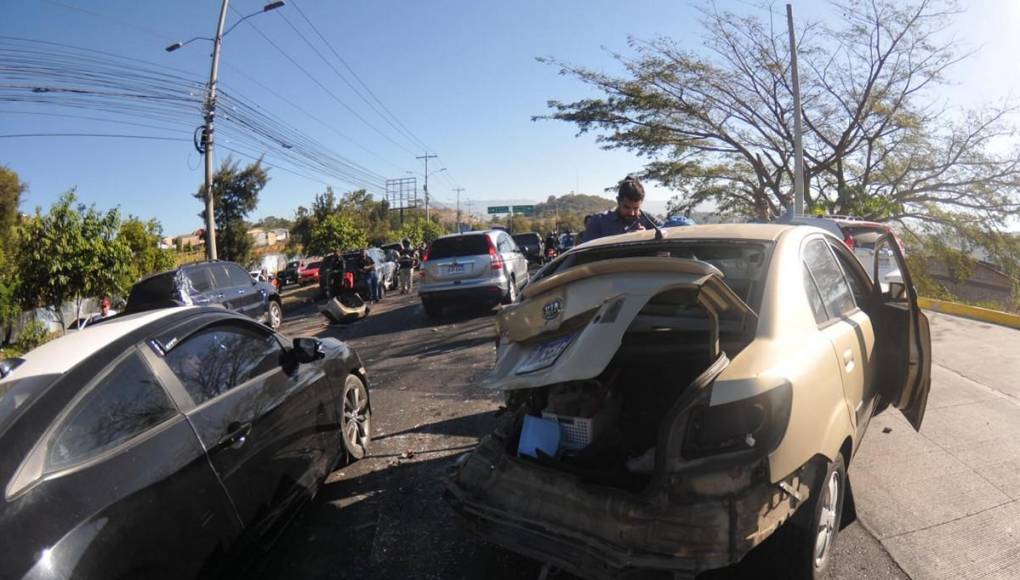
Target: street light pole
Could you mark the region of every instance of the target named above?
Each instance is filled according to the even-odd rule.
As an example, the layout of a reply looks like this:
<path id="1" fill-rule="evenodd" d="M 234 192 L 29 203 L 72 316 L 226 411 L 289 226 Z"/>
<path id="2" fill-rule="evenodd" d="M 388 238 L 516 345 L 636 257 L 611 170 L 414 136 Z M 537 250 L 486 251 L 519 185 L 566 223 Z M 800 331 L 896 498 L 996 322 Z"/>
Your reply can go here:
<path id="1" fill-rule="evenodd" d="M 453 189 L 456 193 L 456 215 L 457 229 L 457 233 L 461 233 L 461 219 L 460 198 L 460 194 L 465 188 L 458 187 Z"/>
<path id="2" fill-rule="evenodd" d="M 221 45 L 228 7 L 229 0 L 223 0 L 216 33 L 213 40 L 212 61 L 205 108 L 205 125 L 202 133 L 205 167 L 206 237 L 206 254 L 209 261 L 218 259 L 216 244 L 216 235 L 214 214 L 213 181 L 214 162 L 213 137 L 216 97 L 216 86 L 218 78 L 218 69 Z"/>
<path id="3" fill-rule="evenodd" d="M 794 145 L 795 151 L 794 159 L 795 163 L 794 178 L 794 204 L 793 211 L 795 216 L 803 215 L 805 194 L 803 150 L 802 141 L 802 116 L 800 86 L 798 72 L 797 49 L 793 20 L 792 4 L 786 4 L 788 30 L 791 58 L 792 87 L 794 102 Z"/>
<path id="4" fill-rule="evenodd" d="M 429 175 L 428 168 L 428 160 L 437 157 L 437 155 L 431 155 L 427 153 L 423 156 L 417 156 L 416 159 L 424 160 L 425 167 L 424 176 L 424 184 L 423 188 L 424 192 L 426 221 L 430 220 L 429 205 L 428 180 Z"/>
<path id="5" fill-rule="evenodd" d="M 165 52 L 173 52 L 196 40 L 213 41 L 212 61 L 204 110 L 204 122 L 202 130 L 201 151 L 204 155 L 205 171 L 204 192 L 206 205 L 205 214 L 206 230 L 205 237 L 207 258 L 211 260 L 217 259 L 213 190 L 214 138 L 213 139 L 216 100 L 216 90 L 218 78 L 218 69 L 222 39 L 240 23 L 255 15 L 273 10 L 284 6 L 285 2 L 281 0 L 270 2 L 263 6 L 262 10 L 240 18 L 228 29 L 224 31 L 229 0 L 222 0 L 221 8 L 215 36 L 211 38 L 203 37 L 196 37 L 186 41 L 173 43 L 165 48 Z"/>

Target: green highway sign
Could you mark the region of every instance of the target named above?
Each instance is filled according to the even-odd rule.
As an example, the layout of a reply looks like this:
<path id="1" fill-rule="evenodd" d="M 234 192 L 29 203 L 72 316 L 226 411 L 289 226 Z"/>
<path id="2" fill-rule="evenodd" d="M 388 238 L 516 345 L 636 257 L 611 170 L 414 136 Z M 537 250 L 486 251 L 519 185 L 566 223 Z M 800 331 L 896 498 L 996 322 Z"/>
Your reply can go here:
<path id="1" fill-rule="evenodd" d="M 509 206 L 490 206 L 486 209 L 488 214 L 494 214 L 509 213 L 510 211 Z"/>
<path id="2" fill-rule="evenodd" d="M 513 213 L 517 214 L 530 215 L 535 214 L 535 209 L 534 205 L 517 205 L 513 206 L 512 205 Z"/>

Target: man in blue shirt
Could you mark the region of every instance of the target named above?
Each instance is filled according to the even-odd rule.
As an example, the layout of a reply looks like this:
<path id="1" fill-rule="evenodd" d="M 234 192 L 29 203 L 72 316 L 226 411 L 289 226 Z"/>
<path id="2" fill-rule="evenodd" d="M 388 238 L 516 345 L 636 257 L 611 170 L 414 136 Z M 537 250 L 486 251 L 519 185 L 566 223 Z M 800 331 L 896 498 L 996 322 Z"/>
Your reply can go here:
<path id="1" fill-rule="evenodd" d="M 642 217 L 640 208 L 645 196 L 644 188 L 638 179 L 628 175 L 618 186 L 617 207 L 600 214 L 592 215 L 583 234 L 583 241 L 588 242 L 602 237 L 615 235 L 647 229 L 641 219 L 650 219 L 649 216 Z"/>

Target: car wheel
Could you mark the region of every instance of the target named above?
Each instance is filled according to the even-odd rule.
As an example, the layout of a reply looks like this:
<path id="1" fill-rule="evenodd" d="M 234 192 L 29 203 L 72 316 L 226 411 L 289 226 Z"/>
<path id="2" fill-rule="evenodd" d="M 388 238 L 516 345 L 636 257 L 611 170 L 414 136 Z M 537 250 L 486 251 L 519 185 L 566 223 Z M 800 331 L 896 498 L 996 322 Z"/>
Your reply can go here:
<path id="1" fill-rule="evenodd" d="M 340 424 L 344 449 L 350 459 L 354 460 L 361 459 L 367 452 L 371 437 L 371 413 L 368 403 L 368 395 L 367 390 L 362 380 L 354 374 L 349 374 L 346 379 L 342 395 L 342 414 L 340 420 Z"/>
<path id="2" fill-rule="evenodd" d="M 277 329 L 282 323 L 283 314 L 282 313 L 282 309 L 279 303 L 274 300 L 270 300 L 268 311 L 268 326 L 273 329 Z"/>
<path id="3" fill-rule="evenodd" d="M 825 475 L 806 503 L 799 509 L 792 519 L 782 526 L 771 540 L 769 559 L 781 577 L 796 580 L 820 580 L 829 577 L 833 548 L 839 531 L 846 487 L 846 470 L 844 460 L 840 454 L 829 463 Z"/>
<path id="4" fill-rule="evenodd" d="M 508 290 L 502 302 L 504 304 L 512 304 L 516 302 L 517 296 L 516 279 L 512 275 L 509 280 Z"/>

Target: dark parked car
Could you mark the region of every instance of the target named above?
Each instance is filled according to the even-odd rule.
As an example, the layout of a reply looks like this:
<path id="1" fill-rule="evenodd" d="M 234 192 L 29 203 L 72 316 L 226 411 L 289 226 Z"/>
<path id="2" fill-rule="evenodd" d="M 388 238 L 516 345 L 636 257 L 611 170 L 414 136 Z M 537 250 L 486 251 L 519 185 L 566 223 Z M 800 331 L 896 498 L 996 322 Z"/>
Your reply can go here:
<path id="1" fill-rule="evenodd" d="M 237 312 L 263 322 L 275 329 L 281 324 L 283 316 L 281 298 L 276 288 L 272 284 L 253 280 L 249 273 L 235 263 L 222 261 L 207 261 L 186 265 L 176 269 L 149 276 L 136 283 L 130 292 L 124 313 L 133 313 L 160 308 L 188 305 L 220 305 L 228 310 Z"/>
<path id="2" fill-rule="evenodd" d="M 530 232 L 528 233 L 517 234 L 512 236 L 514 241 L 517 245 L 524 253 L 529 263 L 541 264 L 543 260 L 544 250 L 544 241 L 539 233 Z"/>
<path id="3" fill-rule="evenodd" d="M 302 264 L 302 260 L 290 260 L 288 263 L 286 268 L 280 273 L 279 278 L 282 287 L 291 284 L 297 284 L 299 280 L 299 271 Z"/>
<path id="4" fill-rule="evenodd" d="M 367 248 L 368 255 L 373 259 L 383 291 L 394 289 L 397 282 L 397 264 L 395 254 L 378 248 Z M 368 298 L 368 281 L 361 269 L 362 263 L 361 250 L 343 253 L 345 271 L 354 273 L 355 281 L 354 290 L 363 298 Z M 330 272 L 335 267 L 334 260 L 328 256 L 323 261 L 320 272 L 319 281 L 320 290 L 325 294 Z"/>
<path id="5" fill-rule="evenodd" d="M 337 339 L 287 338 L 245 317 L 219 308 L 188 307 L 158 310 L 120 317 L 52 341 L 17 359 L 0 362 L 0 489 L 0 531 L 4 544 L 0 578 L 148 579 L 241 576 L 251 559 L 273 541 L 298 507 L 312 496 L 338 459 L 363 457 L 369 441 L 371 408 L 364 369 L 356 353 Z"/>

